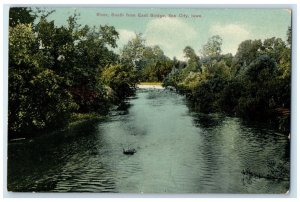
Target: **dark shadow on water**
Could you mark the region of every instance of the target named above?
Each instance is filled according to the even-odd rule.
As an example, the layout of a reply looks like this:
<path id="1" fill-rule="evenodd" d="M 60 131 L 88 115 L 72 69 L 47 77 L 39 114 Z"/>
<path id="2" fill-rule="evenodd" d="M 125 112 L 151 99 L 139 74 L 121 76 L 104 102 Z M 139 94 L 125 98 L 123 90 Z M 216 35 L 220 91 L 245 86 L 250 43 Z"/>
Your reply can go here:
<path id="1" fill-rule="evenodd" d="M 127 115 L 129 113 L 129 109 L 132 107 L 131 100 L 137 99 L 136 95 L 133 96 L 125 100 L 120 103 L 119 104 L 115 110 L 111 111 L 111 114 L 114 115 Z"/>
<path id="2" fill-rule="evenodd" d="M 277 193 L 285 188 L 282 182 L 276 180 L 244 176 L 241 172 L 248 167 L 252 173 L 263 174 L 286 172 L 288 178 L 289 146 L 288 140 L 280 133 L 267 127 L 263 124 L 249 123 L 236 117 L 231 117 L 218 113 L 205 114 L 186 107 L 184 98 L 175 93 L 161 90 L 143 90 L 138 94 L 124 101 L 104 120 L 90 120 L 73 126 L 66 130 L 31 139 L 13 142 L 8 144 L 8 189 L 12 191 L 59 192 L 132 192 L 136 193 L 140 191 L 139 184 L 151 188 L 149 192 L 170 187 L 169 191 L 180 193 L 184 191 L 192 191 L 210 193 L 226 193 L 230 192 L 247 193 Z M 122 148 L 134 148 L 138 151 L 132 156 L 127 156 L 122 153 Z M 171 169 L 173 177 L 168 178 Z M 153 180 L 153 185 L 147 182 Z M 173 182 L 170 178 L 177 180 Z M 185 190 L 185 186 L 190 188 Z"/>
<path id="3" fill-rule="evenodd" d="M 225 118 L 226 117 L 221 114 L 212 113 L 214 114 L 195 113 L 195 111 L 192 115 L 194 119 L 195 125 L 198 127 L 200 127 L 205 129 L 214 128 L 222 124 Z"/>
<path id="4" fill-rule="evenodd" d="M 7 187 L 9 191 L 26 192 L 36 191 L 34 192 L 54 191 L 58 183 L 69 182 L 73 180 L 72 173 L 83 172 L 85 166 L 88 165 L 86 161 L 92 156 L 99 156 L 99 150 L 104 144 L 99 136 L 101 133 L 98 128 L 99 120 L 90 120 L 78 124 L 65 130 L 19 142 L 8 143 L 8 166 Z M 66 166 L 75 170 L 67 174 L 63 174 Z M 71 159 L 75 160 L 74 165 L 70 166 Z M 81 187 L 75 187 L 71 190 L 76 192 L 76 189 Z M 71 191 L 70 187 L 64 191 Z M 99 177 L 101 177 L 101 173 L 98 173 Z M 95 169 L 95 173 L 99 172 Z M 115 185 L 111 184 L 112 188 Z M 76 182 L 72 185 L 75 186 Z"/>

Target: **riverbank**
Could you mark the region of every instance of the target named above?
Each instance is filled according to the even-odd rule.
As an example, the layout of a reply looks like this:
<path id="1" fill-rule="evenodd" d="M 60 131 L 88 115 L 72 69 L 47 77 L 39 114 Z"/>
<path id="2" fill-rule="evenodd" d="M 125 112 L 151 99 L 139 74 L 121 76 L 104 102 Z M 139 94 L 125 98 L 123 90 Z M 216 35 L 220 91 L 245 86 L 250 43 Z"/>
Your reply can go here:
<path id="1" fill-rule="evenodd" d="M 57 133 L 61 131 L 66 131 L 81 125 L 82 124 L 89 121 L 96 120 L 94 121 L 103 120 L 105 117 L 106 116 L 95 113 L 73 113 L 71 116 L 70 121 L 66 126 L 62 128 L 52 129 L 43 130 L 39 131 L 35 131 L 35 133 L 25 134 L 14 134 L 8 135 L 8 140 L 9 142 L 13 142 L 23 140 L 29 139 L 41 136 L 49 135 Z"/>
<path id="2" fill-rule="evenodd" d="M 74 126 L 88 120 L 97 119 L 97 120 L 99 119 L 103 119 L 104 117 L 105 116 L 95 113 L 75 113 L 73 114 L 72 114 L 70 123 L 68 124 L 67 128 L 70 127 Z"/>

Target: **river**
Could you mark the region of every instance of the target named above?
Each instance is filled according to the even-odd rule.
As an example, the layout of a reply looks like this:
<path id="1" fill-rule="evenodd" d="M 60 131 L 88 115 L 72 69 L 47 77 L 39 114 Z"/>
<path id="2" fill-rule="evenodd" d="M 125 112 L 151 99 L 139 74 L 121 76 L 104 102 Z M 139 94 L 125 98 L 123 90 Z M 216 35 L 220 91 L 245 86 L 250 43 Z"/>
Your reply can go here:
<path id="1" fill-rule="evenodd" d="M 261 124 L 248 123 L 236 117 L 230 117 L 220 114 L 205 114 L 194 112 L 188 108 L 184 97 L 168 90 L 160 89 L 139 89 L 136 94 L 111 113 L 105 120 L 91 120 L 75 126 L 67 130 L 34 138 L 12 142 L 8 143 L 8 187 L 9 191 L 28 192 L 97 192 L 120 193 L 285 193 L 289 188 L 289 141 L 287 137 L 279 132 Z M 134 148 L 138 151 L 133 155 L 125 155 L 121 152 L 123 148 Z M 282 179 L 274 177 L 283 175 Z"/>

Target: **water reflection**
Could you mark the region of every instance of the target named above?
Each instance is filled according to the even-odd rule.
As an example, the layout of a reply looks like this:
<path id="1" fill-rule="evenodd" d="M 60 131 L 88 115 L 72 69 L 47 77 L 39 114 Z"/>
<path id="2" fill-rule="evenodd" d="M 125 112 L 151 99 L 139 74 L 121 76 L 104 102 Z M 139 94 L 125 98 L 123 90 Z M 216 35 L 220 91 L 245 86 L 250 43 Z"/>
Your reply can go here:
<path id="1" fill-rule="evenodd" d="M 203 153 L 205 164 L 210 168 L 215 168 L 216 172 L 209 179 L 211 180 L 215 178 L 223 179 L 227 180 L 226 187 L 223 185 L 217 189 L 226 192 L 244 192 L 249 193 L 253 192 L 260 193 L 274 193 L 278 192 L 283 193 L 289 189 L 289 175 L 290 169 L 289 148 L 289 141 L 285 135 L 265 127 L 261 124 L 253 125 L 241 120 L 237 118 L 232 118 L 217 114 L 205 114 L 194 112 L 190 112 L 193 114 L 194 120 L 196 126 L 204 128 L 206 132 L 204 144 L 199 149 Z M 209 173 L 213 172 L 209 169 L 207 169 Z M 238 182 L 242 181 L 242 187 Z M 251 172 L 242 172 L 248 170 Z"/>
<path id="2" fill-rule="evenodd" d="M 185 98 L 173 92 L 162 90 L 138 90 L 137 95 L 123 103 L 104 121 L 88 121 L 64 131 L 30 140 L 9 143 L 8 176 L 8 189 L 15 191 L 87 192 L 156 193 L 285 193 L 289 186 L 289 142 L 286 136 L 268 128 L 257 125 L 247 125 L 237 118 L 229 117 L 219 114 L 200 114 L 187 107 Z M 279 171 L 286 174 L 283 179 L 260 177 L 254 174 L 268 175 L 266 174 L 278 175 Z M 131 156 L 123 155 L 122 148 L 135 148 L 138 152 Z M 250 169 L 254 176 L 242 174 L 244 169 Z"/>
<path id="3" fill-rule="evenodd" d="M 129 113 L 128 109 L 133 105 L 127 100 L 126 100 L 122 102 L 121 102 L 119 106 L 117 107 L 116 112 L 120 112 L 117 114 L 121 115 L 125 115 Z"/>
<path id="4" fill-rule="evenodd" d="M 205 128 L 207 129 L 216 127 L 220 125 L 224 121 L 225 117 L 224 115 L 216 113 L 208 114 L 200 113 L 193 112 L 195 113 L 191 113 L 191 114 L 194 118 L 195 125 L 198 127 Z"/>
<path id="5" fill-rule="evenodd" d="M 16 191 L 75 191 L 88 191 L 81 188 L 88 182 L 89 183 L 93 175 L 96 178 L 105 178 L 109 169 L 106 169 L 107 166 L 100 161 L 96 156 L 104 154 L 102 148 L 105 143 L 98 135 L 102 132 L 97 129 L 98 121 L 90 121 L 78 125 L 64 131 L 33 139 L 23 143 L 22 146 L 17 143 L 9 144 L 8 180 L 8 189 Z M 113 181 L 107 181 L 109 188 L 113 187 Z M 98 191 L 98 189 L 93 189 L 87 185 L 89 191 Z M 81 173 L 85 173 L 84 177 Z"/>

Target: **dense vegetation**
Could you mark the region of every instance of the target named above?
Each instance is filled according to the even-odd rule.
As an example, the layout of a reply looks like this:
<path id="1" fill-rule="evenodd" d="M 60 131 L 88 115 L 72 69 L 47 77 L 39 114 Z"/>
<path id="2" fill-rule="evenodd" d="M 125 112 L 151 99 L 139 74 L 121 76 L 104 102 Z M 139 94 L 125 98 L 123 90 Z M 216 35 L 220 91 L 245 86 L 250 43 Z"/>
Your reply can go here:
<path id="1" fill-rule="evenodd" d="M 159 46 L 155 46 L 151 47 L 145 45 L 145 39 L 142 38 L 141 34 L 137 34 L 135 38 L 130 41 L 125 45 L 121 51 L 121 63 L 128 65 L 133 66 L 137 73 L 139 81 L 150 81 L 152 82 L 163 81 L 168 74 L 169 74 L 173 67 L 173 62 L 168 57 L 164 55 L 164 53 Z"/>
<path id="2" fill-rule="evenodd" d="M 68 25 L 59 27 L 55 26 L 54 21 L 48 21 L 47 17 L 50 13 L 36 11 L 26 8 L 10 8 L 9 46 L 9 133 L 13 135 L 21 133 L 26 136 L 34 131 L 50 130 L 66 126 L 69 122 L 73 113 L 106 113 L 110 106 L 126 96 L 137 81 L 134 71 L 133 66 L 120 64 L 118 55 L 114 53 L 111 49 L 116 47 L 116 42 L 118 38 L 118 33 L 114 27 L 108 25 L 96 27 L 81 26 L 76 23 L 78 16 L 75 14 L 67 19 Z"/>
<path id="3" fill-rule="evenodd" d="M 49 21 L 47 17 L 52 13 L 30 8 L 10 8 L 9 32 L 9 133 L 27 135 L 37 131 L 49 130 L 64 127 L 68 124 L 74 115 L 92 113 L 104 114 L 108 112 L 111 106 L 119 103 L 134 92 L 136 84 L 141 81 L 162 82 L 166 86 L 173 86 L 187 96 L 196 109 L 205 112 L 221 111 L 242 116 L 255 118 L 265 116 L 280 117 L 280 126 L 285 130 L 289 130 L 290 89 L 291 69 L 291 29 L 288 30 L 288 38 L 287 42 L 275 37 L 264 40 L 247 40 L 241 43 L 235 56 L 221 53 L 222 39 L 218 36 L 212 36 L 203 47 L 199 56 L 189 45 L 183 50 L 186 58 L 186 62 L 168 58 L 159 46 L 147 46 L 141 34 L 138 34 L 121 49 L 120 54 L 116 54 L 113 50 L 117 47 L 118 33 L 114 27 L 106 25 L 97 27 L 84 26 L 77 23 L 78 15 L 74 14 L 67 19 L 67 26 L 56 26 L 54 21 Z"/>
<path id="4" fill-rule="evenodd" d="M 201 50 L 201 55 L 197 56 L 191 47 L 185 47 L 184 52 L 188 63 L 177 62 L 172 71 L 164 81 L 164 86 L 173 86 L 181 92 L 186 94 L 195 109 L 205 113 L 219 111 L 241 116 L 248 118 L 263 119 L 267 119 L 275 123 L 284 131 L 289 132 L 290 122 L 290 108 L 291 97 L 290 93 L 291 83 L 291 29 L 289 28 L 287 33 L 288 37 L 287 42 L 275 37 L 263 40 L 247 40 L 242 42 L 239 46 L 236 55 L 226 54 L 221 54 L 222 39 L 218 36 L 211 37 Z"/>

